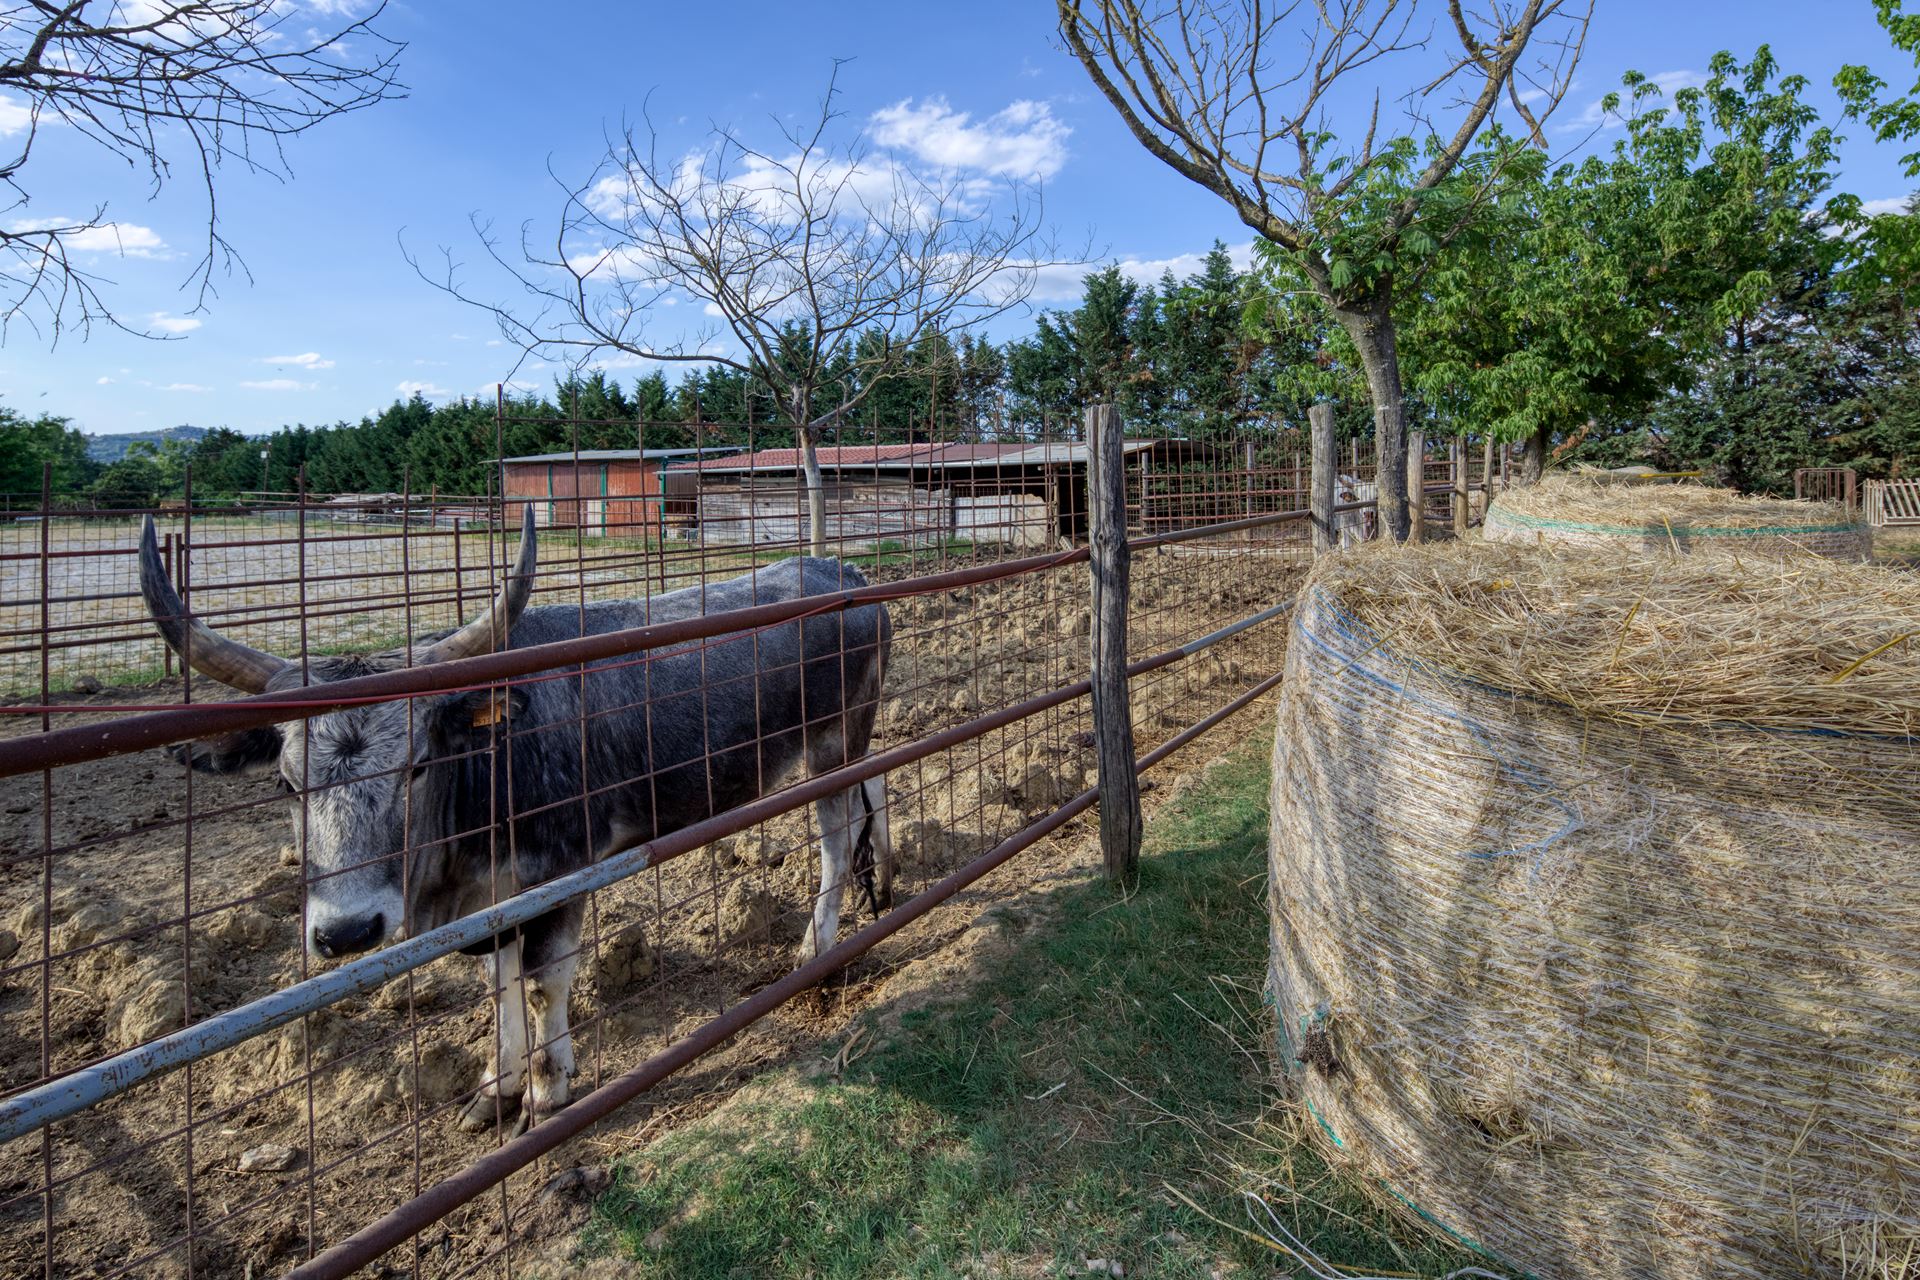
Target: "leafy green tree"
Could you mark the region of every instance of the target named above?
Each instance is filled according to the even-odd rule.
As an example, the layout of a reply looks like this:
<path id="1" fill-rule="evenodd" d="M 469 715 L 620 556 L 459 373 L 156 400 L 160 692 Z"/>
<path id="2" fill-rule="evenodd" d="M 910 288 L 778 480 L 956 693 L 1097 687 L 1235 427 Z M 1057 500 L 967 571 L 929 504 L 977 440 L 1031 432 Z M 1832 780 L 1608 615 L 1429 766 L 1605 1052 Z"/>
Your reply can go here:
<path id="1" fill-rule="evenodd" d="M 72 492 L 89 484 L 99 469 L 88 457 L 86 437 L 64 418 L 45 414 L 29 420 L 0 404 L 0 493 L 22 496 L 37 496 L 42 490 L 44 468 L 50 463 L 52 493 Z"/>
<path id="2" fill-rule="evenodd" d="M 1008 362 L 1003 351 L 989 340 L 962 332 L 958 345 L 959 363 L 959 395 L 965 437 L 972 439 L 998 439 L 1006 428 L 1003 392 Z"/>
<path id="3" fill-rule="evenodd" d="M 1234 429 L 1245 398 L 1240 358 L 1243 339 L 1241 281 L 1224 244 L 1216 240 L 1197 273 L 1176 287 L 1163 283 L 1160 301 L 1164 355 L 1160 362 L 1169 375 L 1169 405 L 1189 434 L 1200 437 L 1225 435 Z"/>
<path id="4" fill-rule="evenodd" d="M 111 508 L 153 508 L 162 492 L 162 475 L 150 454 L 129 451 L 122 459 L 106 467 L 88 489 L 96 506 Z"/>
<path id="5" fill-rule="evenodd" d="M 1008 381 L 1015 420 L 1033 434 L 1053 438 L 1072 438 L 1079 428 L 1079 416 L 1083 403 L 1080 384 L 1081 368 L 1071 320 L 1044 313 L 1036 317 L 1033 337 L 1008 345 Z"/>
<path id="6" fill-rule="evenodd" d="M 1067 46 L 1139 142 L 1168 167 L 1223 200 L 1248 227 L 1292 257 L 1300 272 L 1347 334 L 1366 377 L 1379 441 L 1381 508 L 1393 537 L 1405 539 L 1409 522 L 1405 477 L 1405 401 L 1396 328 L 1396 298 L 1416 290 L 1422 269 L 1470 217 L 1480 191 L 1449 179 L 1504 101 L 1541 142 L 1540 123 L 1565 94 L 1585 31 L 1585 14 L 1559 0 L 1499 0 L 1471 7 L 1449 0 L 1437 28 L 1453 36 L 1442 75 L 1423 64 L 1396 84 L 1383 74 L 1398 56 L 1430 42 L 1413 34 L 1414 7 L 1300 6 L 1208 0 L 1156 7 L 1136 0 L 1056 0 L 1060 31 Z M 1385 95 L 1405 101 L 1414 130 L 1382 136 L 1377 106 L 1364 129 L 1345 146 L 1326 121 L 1333 106 Z M 1539 90 L 1537 97 L 1520 93 L 1523 80 Z"/>
<path id="7" fill-rule="evenodd" d="M 1834 84 L 1849 117 L 1866 123 L 1879 142 L 1908 142 L 1920 136 L 1920 79 L 1903 94 L 1890 94 L 1888 84 L 1862 65 L 1848 64 L 1835 75 Z M 1920 13 L 1906 13 L 1902 0 L 1874 0 L 1877 20 L 1890 37 L 1895 50 L 1912 56 L 1920 69 Z M 1920 177 L 1920 150 L 1902 156 L 1906 177 Z"/>

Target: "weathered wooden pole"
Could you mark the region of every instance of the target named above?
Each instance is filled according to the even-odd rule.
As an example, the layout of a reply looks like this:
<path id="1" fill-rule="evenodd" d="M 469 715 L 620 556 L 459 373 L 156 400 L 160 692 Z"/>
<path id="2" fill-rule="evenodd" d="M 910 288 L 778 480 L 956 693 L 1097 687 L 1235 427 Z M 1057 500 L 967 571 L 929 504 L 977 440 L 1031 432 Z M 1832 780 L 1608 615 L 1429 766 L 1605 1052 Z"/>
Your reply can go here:
<path id="1" fill-rule="evenodd" d="M 1143 831 L 1127 675 L 1130 554 L 1126 534 L 1124 451 L 1121 419 L 1111 404 L 1087 407 L 1084 422 L 1089 455 L 1088 495 L 1090 523 L 1092 702 L 1097 753 L 1101 844 L 1108 878 L 1118 883 L 1131 884 L 1136 875 Z"/>
<path id="2" fill-rule="evenodd" d="M 1451 448 L 1452 480 L 1453 485 L 1452 504 L 1452 518 L 1453 530 L 1456 538 L 1464 538 L 1468 532 L 1469 522 L 1469 487 L 1467 441 L 1465 435 L 1458 435 L 1452 439 Z"/>
<path id="3" fill-rule="evenodd" d="M 1337 462 L 1334 411 L 1332 404 L 1316 403 L 1309 408 L 1311 448 L 1310 502 L 1313 548 L 1316 557 L 1332 549 L 1336 544 L 1334 533 L 1334 515 Z"/>
<path id="4" fill-rule="evenodd" d="M 1495 486 L 1496 462 L 1496 445 L 1490 433 L 1485 436 L 1483 448 L 1483 473 L 1482 477 L 1483 503 L 1483 521 L 1485 507 L 1491 503 Z"/>
<path id="5" fill-rule="evenodd" d="M 1417 543 L 1424 541 L 1425 489 L 1424 475 L 1425 433 L 1417 428 L 1407 431 L 1407 449 L 1406 474 L 1407 480 L 1408 542 Z"/>

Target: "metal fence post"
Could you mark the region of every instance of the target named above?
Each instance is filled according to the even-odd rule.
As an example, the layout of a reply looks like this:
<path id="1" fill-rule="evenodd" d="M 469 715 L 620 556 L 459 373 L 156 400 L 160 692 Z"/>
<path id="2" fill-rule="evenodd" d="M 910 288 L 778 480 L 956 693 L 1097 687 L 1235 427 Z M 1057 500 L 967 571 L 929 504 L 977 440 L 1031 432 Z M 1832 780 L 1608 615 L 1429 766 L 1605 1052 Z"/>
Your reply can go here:
<path id="1" fill-rule="evenodd" d="M 1101 843 L 1108 877 L 1129 885 L 1136 874 L 1143 829 L 1138 784 L 1134 771 L 1134 741 L 1127 671 L 1127 637 L 1130 561 L 1126 530 L 1124 451 L 1121 420 L 1113 405 L 1095 405 L 1084 410 L 1089 459 L 1088 495 L 1090 524 L 1092 705 L 1097 749 Z"/>
<path id="2" fill-rule="evenodd" d="M 1309 408 L 1311 443 L 1310 466 L 1310 502 L 1313 548 L 1316 556 L 1335 547 L 1334 524 L 1337 448 L 1334 438 L 1335 418 L 1333 405 L 1317 402 Z"/>

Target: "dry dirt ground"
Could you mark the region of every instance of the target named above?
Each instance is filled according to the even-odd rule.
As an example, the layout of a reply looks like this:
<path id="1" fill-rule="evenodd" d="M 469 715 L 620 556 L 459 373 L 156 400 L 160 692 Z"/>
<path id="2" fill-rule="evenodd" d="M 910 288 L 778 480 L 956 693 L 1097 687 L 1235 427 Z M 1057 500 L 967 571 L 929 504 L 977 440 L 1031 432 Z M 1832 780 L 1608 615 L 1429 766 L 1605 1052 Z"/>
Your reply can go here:
<path id="1" fill-rule="evenodd" d="M 453 955 L 366 997 L 355 998 L 131 1092 L 0 1150 L 0 1276 L 48 1273 L 44 1185 L 53 1177 L 51 1275 L 186 1274 L 182 1234 L 193 1224 L 196 1275 L 268 1274 L 363 1224 L 497 1144 L 498 1136 L 458 1133 L 451 1114 L 491 1057 L 493 1013 L 475 960 Z M 42 775 L 0 781 L 0 1053 L 0 1087 L 10 1091 L 156 1037 L 195 1019 L 267 994 L 311 973 L 298 945 L 302 870 L 283 854 L 291 833 L 270 781 L 187 775 L 156 752 L 65 768 Z M 595 895 L 572 1010 L 579 1066 L 576 1095 L 660 1050 L 789 967 L 817 879 L 809 814 L 786 815 Z M 501 1244 L 503 1217 L 542 1213 L 536 1193 L 556 1169 L 590 1162 L 717 1105 L 732 1085 L 771 1064 L 804 1059 L 869 1003 L 894 972 L 948 946 L 991 903 L 1082 872 L 1090 858 L 1084 819 L 868 955 L 820 994 L 787 1005 L 500 1193 L 485 1196 L 421 1236 L 420 1272 L 454 1275 Z M 877 747 L 889 747 L 1082 677 L 1086 661 L 1086 568 L 1077 567 L 893 604 L 897 640 Z M 904 898 L 1089 785 L 1084 700 L 895 771 L 888 777 Z M 1226 550 L 1142 556 L 1135 564 L 1134 656 L 1157 653 L 1289 596 L 1298 578 L 1294 555 Z M 1134 683 L 1142 751 L 1279 667 L 1284 620 Z M 112 690 L 81 702 L 89 711 L 177 696 L 174 689 Z M 243 1153 L 285 1147 L 289 1168 L 240 1172 Z M 31 732 L 38 721 L 0 716 L 0 733 Z"/>
<path id="2" fill-rule="evenodd" d="M 175 579 L 186 579 L 194 609 L 236 638 L 276 652 L 297 651 L 301 643 L 300 605 L 304 599 L 306 643 L 317 653 L 395 642 L 401 637 L 447 627 L 480 607 L 514 546 L 512 537 L 486 531 L 344 521 L 313 512 L 303 540 L 293 511 L 276 518 L 199 515 L 193 522 L 189 571 L 182 576 L 177 555 L 167 562 Z M 46 531 L 45 556 L 38 523 L 0 523 L 0 695 L 37 693 L 41 675 L 38 642 L 43 616 L 56 644 L 47 653 L 51 686 L 62 690 L 84 676 L 106 683 L 159 678 L 166 653 L 148 622 L 138 588 L 139 521 L 127 520 L 56 520 Z M 748 552 L 678 546 L 664 553 L 654 544 L 628 539 L 576 538 L 564 530 L 543 530 L 536 599 L 541 603 L 630 597 L 740 572 L 752 560 Z M 190 537 L 180 518 L 168 516 L 156 522 L 163 550 Z"/>

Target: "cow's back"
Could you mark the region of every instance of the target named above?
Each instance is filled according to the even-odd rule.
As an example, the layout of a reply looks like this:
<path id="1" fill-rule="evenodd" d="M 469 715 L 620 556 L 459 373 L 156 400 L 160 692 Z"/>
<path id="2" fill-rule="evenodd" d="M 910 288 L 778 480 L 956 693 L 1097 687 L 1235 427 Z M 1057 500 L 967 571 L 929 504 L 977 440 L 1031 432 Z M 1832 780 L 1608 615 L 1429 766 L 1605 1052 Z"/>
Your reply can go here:
<path id="1" fill-rule="evenodd" d="M 883 664 L 890 635 L 884 607 L 870 604 L 738 633 L 588 663 L 584 679 L 551 679 L 530 683 L 522 729 L 544 725 L 540 732 L 515 734 L 515 809 L 524 812 L 581 794 L 580 762 L 587 763 L 593 832 L 577 830 L 587 816 L 569 804 L 546 812 L 575 847 L 604 847 L 612 831 L 621 843 L 662 834 L 764 794 L 800 762 L 808 735 L 839 735 L 845 709 L 868 681 L 877 695 L 875 664 Z M 867 586 L 857 567 L 831 559 L 793 558 L 747 575 L 641 599 L 528 608 L 513 629 L 511 646 L 520 648 Z"/>

